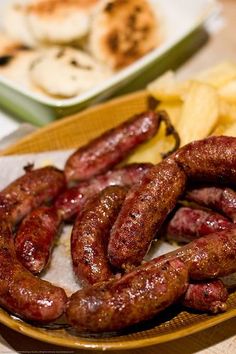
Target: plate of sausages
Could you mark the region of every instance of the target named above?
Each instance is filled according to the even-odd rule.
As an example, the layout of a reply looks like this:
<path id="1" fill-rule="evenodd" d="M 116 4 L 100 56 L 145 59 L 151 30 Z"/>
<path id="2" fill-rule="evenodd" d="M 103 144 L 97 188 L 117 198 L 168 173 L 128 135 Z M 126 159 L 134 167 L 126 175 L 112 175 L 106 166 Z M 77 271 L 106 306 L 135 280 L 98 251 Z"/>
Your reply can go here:
<path id="1" fill-rule="evenodd" d="M 236 229 L 234 225 L 236 209 L 236 194 L 234 190 L 236 170 L 236 138 L 221 136 L 208 137 L 181 147 L 178 135 L 165 112 L 155 110 L 146 104 L 147 95 L 143 93 L 112 101 L 51 125 L 27 137 L 4 153 L 3 162 L 7 159 L 15 164 L 24 158 L 23 153 L 33 153 L 21 173 L 3 187 L 0 193 L 1 216 L 0 231 L 0 321 L 11 328 L 32 337 L 56 344 L 77 348 L 98 349 L 118 349 L 141 347 L 171 340 L 211 326 L 235 316 L 236 294 L 230 281 L 236 271 Z M 165 127 L 165 134 L 172 137 L 173 145 L 169 151 L 163 151 L 161 162 L 154 165 L 149 162 L 126 164 L 124 159 L 137 148 L 156 135 L 162 123 Z M 37 166 L 38 153 L 44 152 L 43 156 L 52 156 L 51 150 L 62 150 L 66 148 L 74 148 L 69 151 L 56 152 L 57 159 L 46 166 Z M 60 251 L 60 237 L 67 240 L 68 251 Z M 56 264 L 57 276 L 49 277 L 51 264 Z M 67 274 L 67 258 L 71 268 L 71 274 Z M 63 273 L 66 273 L 67 282 L 63 280 Z M 161 247 L 162 255 L 156 250 Z"/>

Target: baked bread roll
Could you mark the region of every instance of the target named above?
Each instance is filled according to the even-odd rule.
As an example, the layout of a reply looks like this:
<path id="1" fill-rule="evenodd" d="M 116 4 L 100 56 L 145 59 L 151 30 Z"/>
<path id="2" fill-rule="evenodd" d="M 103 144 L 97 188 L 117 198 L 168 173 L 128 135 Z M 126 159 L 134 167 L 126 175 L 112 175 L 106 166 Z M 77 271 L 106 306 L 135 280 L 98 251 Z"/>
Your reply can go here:
<path id="1" fill-rule="evenodd" d="M 30 73 L 33 83 L 50 95 L 68 98 L 79 94 L 95 86 L 109 76 L 110 72 L 84 52 L 70 47 L 54 47 L 44 51 L 33 63 Z"/>
<path id="2" fill-rule="evenodd" d="M 93 20 L 89 40 L 89 49 L 92 55 L 99 60 L 109 65 L 110 68 L 117 69 L 127 66 L 157 46 L 159 42 L 157 19 L 149 2 L 145 0 L 108 0 L 101 6 Z"/>
<path id="3" fill-rule="evenodd" d="M 97 0 L 33 0 L 27 7 L 27 14 L 29 25 L 37 41 L 42 42 L 60 44 L 66 44 L 76 42 L 87 34 L 90 28 L 91 18 L 93 12 L 97 5 L 101 1 Z"/>

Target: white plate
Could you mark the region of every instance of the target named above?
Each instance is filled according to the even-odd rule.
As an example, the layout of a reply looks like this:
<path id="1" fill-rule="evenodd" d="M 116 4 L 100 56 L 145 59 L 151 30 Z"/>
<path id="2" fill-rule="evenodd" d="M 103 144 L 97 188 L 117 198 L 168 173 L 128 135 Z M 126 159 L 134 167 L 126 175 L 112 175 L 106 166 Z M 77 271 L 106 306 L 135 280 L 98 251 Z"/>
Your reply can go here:
<path id="1" fill-rule="evenodd" d="M 216 0 L 150 0 L 157 10 L 163 26 L 165 39 L 160 46 L 131 65 L 115 74 L 90 90 L 73 98 L 67 99 L 60 99 L 50 98 L 33 92 L 28 89 L 5 78 L 0 76 L 0 103 L 8 109 L 22 117 L 26 120 L 39 124 L 44 124 L 58 117 L 77 111 L 87 105 L 101 100 L 107 97 L 136 79 L 145 73 L 150 79 L 152 75 L 156 76 L 173 65 L 173 56 L 182 54 L 187 51 L 187 46 L 194 45 L 193 41 L 194 39 L 193 35 L 198 28 L 206 24 L 207 20 L 220 11 L 220 7 Z M 158 65 L 163 57 L 169 53 L 172 55 L 172 62 L 167 56 L 164 64 L 162 63 L 158 71 Z M 0 13 L 3 13 L 4 6 L 11 0 L 0 0 Z M 169 50 L 177 48 L 174 52 Z"/>

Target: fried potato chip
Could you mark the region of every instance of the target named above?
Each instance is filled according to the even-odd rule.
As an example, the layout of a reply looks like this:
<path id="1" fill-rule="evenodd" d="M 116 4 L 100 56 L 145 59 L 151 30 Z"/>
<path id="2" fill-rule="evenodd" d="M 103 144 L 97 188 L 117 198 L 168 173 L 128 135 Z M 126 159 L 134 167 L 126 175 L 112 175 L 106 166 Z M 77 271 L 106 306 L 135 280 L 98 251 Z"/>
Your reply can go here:
<path id="1" fill-rule="evenodd" d="M 232 80 L 236 78 L 236 64 L 229 62 L 224 62 L 206 70 L 195 75 L 193 79 L 197 81 L 211 85 L 216 88 L 219 88 L 225 85 Z"/>
<path id="2" fill-rule="evenodd" d="M 160 128 L 158 132 L 152 139 L 138 147 L 132 154 L 132 155 L 125 160 L 124 164 L 138 162 L 150 162 L 154 164 L 159 163 L 162 159 L 162 154 L 167 152 L 171 150 L 173 147 L 174 142 L 174 138 L 171 136 L 165 136 L 165 128 L 166 128 L 164 123 L 161 123 Z"/>
<path id="3" fill-rule="evenodd" d="M 161 110 L 166 111 L 173 125 L 176 126 L 178 121 L 179 120 L 182 108 L 182 102 L 178 101 L 174 101 L 172 102 L 163 102 L 158 106 L 158 110 Z"/>
<path id="4" fill-rule="evenodd" d="M 219 92 L 218 90 L 220 97 L 221 97 L 225 100 L 231 103 L 236 104 L 236 79 L 232 81 L 231 81 L 219 89 Z"/>
<path id="5" fill-rule="evenodd" d="M 216 128 L 213 131 L 210 135 L 213 136 L 219 136 L 224 135 L 224 132 L 232 125 L 230 124 L 217 124 Z"/>
<path id="6" fill-rule="evenodd" d="M 159 101 L 158 110 L 162 110 L 166 111 L 180 136 L 182 146 L 194 140 L 202 139 L 210 135 L 227 135 L 236 136 L 236 64 L 229 62 L 223 62 L 195 75 L 193 79 L 179 82 L 176 75 L 173 71 L 169 71 L 148 85 L 148 92 Z M 163 125 L 157 135 L 150 141 L 142 146 L 129 158 L 128 162 L 133 162 L 150 161 L 157 164 L 161 159 L 161 154 L 170 150 L 173 145 L 173 138 L 165 136 L 164 126 Z"/>
<path id="7" fill-rule="evenodd" d="M 218 123 L 221 124 L 225 124 L 232 123 L 236 122 L 236 103 L 234 104 L 228 102 L 222 98 L 219 97 L 219 116 Z"/>
<path id="8" fill-rule="evenodd" d="M 192 81 L 191 85 L 185 101 L 183 105 L 182 112 L 176 127 L 181 139 L 181 146 L 182 146 L 194 140 L 201 139 L 209 135 L 214 128 L 217 122 L 219 114 L 219 102 L 217 92 L 212 86 L 208 85 L 196 81 Z"/>
<path id="9" fill-rule="evenodd" d="M 222 135 L 236 137 L 236 122 L 234 122 L 234 123 L 230 125 L 223 131 Z"/>
<path id="10" fill-rule="evenodd" d="M 167 71 L 167 72 L 148 85 L 147 89 L 153 97 L 160 101 L 178 101 L 182 100 L 183 95 L 184 95 L 188 85 L 188 82 L 181 83 L 177 82 L 175 73 L 172 71 Z"/>

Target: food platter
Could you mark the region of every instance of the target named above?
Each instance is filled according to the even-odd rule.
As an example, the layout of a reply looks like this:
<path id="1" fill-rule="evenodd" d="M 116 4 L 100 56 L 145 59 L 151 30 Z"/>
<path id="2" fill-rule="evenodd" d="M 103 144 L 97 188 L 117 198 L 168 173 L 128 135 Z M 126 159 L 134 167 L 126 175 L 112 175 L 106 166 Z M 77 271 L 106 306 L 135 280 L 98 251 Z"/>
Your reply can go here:
<path id="1" fill-rule="evenodd" d="M 40 327 L 32 325 L 11 316 L 3 310 L 0 311 L 0 322 L 14 330 L 31 337 L 47 342 L 63 346 L 85 349 L 123 349 L 143 347 L 173 340 L 210 327 L 220 323 L 236 315 L 236 292 L 230 294 L 228 302 L 228 309 L 225 313 L 217 315 L 200 314 L 196 312 L 186 311 L 179 307 L 172 307 L 144 325 L 135 327 L 117 334 L 112 333 L 108 335 L 96 336 L 81 336 L 59 324 L 56 326 Z M 13 146 L 2 152 L 2 156 L 43 152 L 44 151 L 69 149 L 81 145 L 102 132 L 116 125 L 130 116 L 145 109 L 147 104 L 147 92 L 140 92 L 135 94 L 122 97 L 70 117 L 62 121 L 56 122 L 34 133 L 23 139 Z"/>

